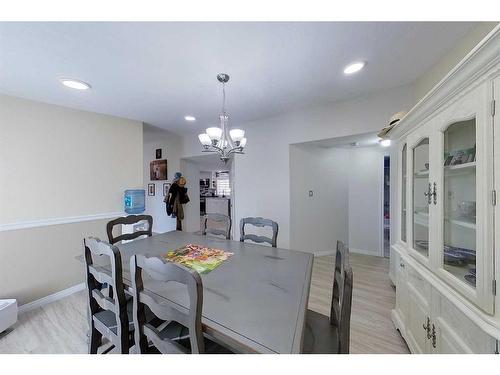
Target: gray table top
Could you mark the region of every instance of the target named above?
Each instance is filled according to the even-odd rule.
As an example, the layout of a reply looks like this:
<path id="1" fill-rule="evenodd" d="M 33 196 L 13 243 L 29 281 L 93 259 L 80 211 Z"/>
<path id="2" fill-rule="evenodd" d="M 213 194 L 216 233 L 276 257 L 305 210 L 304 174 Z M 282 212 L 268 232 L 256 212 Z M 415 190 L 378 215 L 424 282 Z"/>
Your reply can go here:
<path id="1" fill-rule="evenodd" d="M 117 245 L 122 255 L 124 283 L 130 286 L 129 260 L 132 254 L 142 254 L 148 256 L 163 256 L 168 252 L 190 243 L 221 249 L 235 254 L 212 272 L 201 275 L 204 290 L 202 320 L 204 331 L 215 339 L 240 352 L 277 353 L 299 353 L 301 349 L 305 318 L 308 301 L 313 259 L 313 254 L 290 250 L 280 249 L 176 231 Z M 145 280 L 144 288 L 162 297 L 188 307 L 187 293 L 176 283 L 155 283 Z"/>

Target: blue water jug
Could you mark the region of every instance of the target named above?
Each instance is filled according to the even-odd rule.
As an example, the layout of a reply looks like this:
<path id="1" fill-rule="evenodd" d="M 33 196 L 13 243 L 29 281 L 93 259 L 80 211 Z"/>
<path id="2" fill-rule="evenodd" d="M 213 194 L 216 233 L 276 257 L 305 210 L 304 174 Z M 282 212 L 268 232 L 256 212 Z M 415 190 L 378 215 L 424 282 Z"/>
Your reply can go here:
<path id="1" fill-rule="evenodd" d="M 145 211 L 145 189 L 128 189 L 130 190 L 125 190 L 124 195 L 124 209 L 126 213 L 131 214 L 139 214 Z"/>

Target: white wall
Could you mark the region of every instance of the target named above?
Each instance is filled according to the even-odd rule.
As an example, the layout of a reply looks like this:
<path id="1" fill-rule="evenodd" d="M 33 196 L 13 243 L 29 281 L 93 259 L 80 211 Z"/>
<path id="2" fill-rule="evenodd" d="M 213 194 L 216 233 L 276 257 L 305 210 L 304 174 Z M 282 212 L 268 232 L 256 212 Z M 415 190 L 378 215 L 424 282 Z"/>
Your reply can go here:
<path id="1" fill-rule="evenodd" d="M 290 248 L 316 253 L 332 253 L 338 240 L 348 243 L 348 228 L 349 204 L 348 193 L 349 171 L 348 165 L 349 150 L 341 148 L 323 148 L 300 145 L 290 145 L 290 152 Z M 313 190 L 313 197 L 309 196 L 309 190 Z"/>
<path id="2" fill-rule="evenodd" d="M 413 104 L 413 86 L 405 86 L 357 98 L 349 101 L 300 110 L 250 123 L 238 124 L 238 127 L 245 129 L 248 142 L 245 155 L 236 155 L 234 169 L 235 189 L 235 224 L 244 216 L 263 216 L 277 221 L 281 227 L 278 239 L 278 247 L 290 248 L 290 159 L 289 144 L 377 131 L 386 124 L 392 114 L 401 110 L 408 110 Z M 201 148 L 195 133 L 183 137 L 183 156 L 201 155 Z"/>
<path id="3" fill-rule="evenodd" d="M 196 163 L 190 160 L 182 159 L 180 168 L 187 181 L 186 187 L 188 188 L 188 195 L 191 201 L 184 205 L 184 212 L 183 231 L 190 232 L 195 232 L 200 230 L 200 189 L 199 185 L 200 173 L 200 166 Z"/>
<path id="4" fill-rule="evenodd" d="M 153 127 L 149 125 L 144 125 L 144 138 L 143 157 L 144 161 L 143 178 L 143 185 L 146 192 L 146 209 L 145 214 L 153 216 L 153 230 L 156 234 L 176 230 L 176 219 L 167 215 L 164 201 L 163 190 L 163 184 L 167 182 L 171 182 L 176 172 L 180 170 L 180 159 L 182 143 L 180 137 L 170 132 Z M 162 149 L 162 159 L 167 159 L 167 181 L 150 181 L 150 162 L 156 159 L 156 149 Z M 148 196 L 148 183 L 155 183 L 155 196 Z"/>
<path id="5" fill-rule="evenodd" d="M 384 154 L 387 150 L 377 147 L 367 147 L 365 148 L 358 148 L 350 150 L 348 163 L 349 169 L 348 175 L 349 179 L 348 197 L 349 203 L 349 239 L 348 243 L 351 251 L 370 255 L 383 256 L 383 233 L 382 229 L 383 219 L 383 184 Z"/>
<path id="6" fill-rule="evenodd" d="M 352 252 L 381 256 L 383 235 L 382 228 L 383 156 L 388 151 L 380 147 L 340 148 L 323 148 L 307 145 L 290 145 L 290 229 L 290 247 L 319 254 L 333 252 L 338 239 L 348 244 Z M 313 191 L 313 197 L 308 196 L 309 189 Z"/>

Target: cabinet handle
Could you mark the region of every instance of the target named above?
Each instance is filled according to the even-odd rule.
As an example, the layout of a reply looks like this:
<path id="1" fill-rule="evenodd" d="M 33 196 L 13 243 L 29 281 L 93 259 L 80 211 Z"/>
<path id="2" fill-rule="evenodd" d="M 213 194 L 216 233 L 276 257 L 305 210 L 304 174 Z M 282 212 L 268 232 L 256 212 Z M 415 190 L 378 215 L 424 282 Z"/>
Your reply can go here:
<path id="1" fill-rule="evenodd" d="M 424 322 L 423 327 L 423 328 L 426 332 L 427 336 L 427 339 L 431 339 L 431 330 L 430 319 L 431 318 L 427 317 L 426 324 Z"/>
<path id="2" fill-rule="evenodd" d="M 400 266 L 401 268 L 405 268 L 405 264 L 402 262 L 400 262 Z"/>
<path id="3" fill-rule="evenodd" d="M 436 348 L 436 331 L 435 326 L 436 325 L 432 324 L 432 344 L 433 348 Z"/>
<path id="4" fill-rule="evenodd" d="M 428 201 L 429 206 L 432 202 L 432 194 L 433 196 L 431 184 L 429 181 L 428 187 L 428 191 L 426 192 L 424 192 L 424 196 L 426 196 Z"/>
<path id="5" fill-rule="evenodd" d="M 432 191 L 433 198 L 433 202 L 436 206 L 437 202 L 437 191 L 436 184 L 434 181 L 433 186 L 433 193 Z"/>

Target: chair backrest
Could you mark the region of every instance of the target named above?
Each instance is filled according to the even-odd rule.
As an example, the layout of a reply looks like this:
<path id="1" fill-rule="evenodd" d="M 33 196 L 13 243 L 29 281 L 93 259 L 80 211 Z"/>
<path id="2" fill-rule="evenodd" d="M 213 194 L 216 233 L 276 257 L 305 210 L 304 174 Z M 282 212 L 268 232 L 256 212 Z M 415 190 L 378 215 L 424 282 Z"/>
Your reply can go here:
<path id="1" fill-rule="evenodd" d="M 135 342 L 138 354 L 147 352 L 148 341 L 152 342 L 155 347 L 162 353 L 185 353 L 186 349 L 173 340 L 160 337 L 160 333 L 153 325 L 146 323 L 145 308 L 146 305 L 155 316 L 162 320 L 178 322 L 189 329 L 191 353 L 204 353 L 204 342 L 201 323 L 201 318 L 203 299 L 203 291 L 202 280 L 196 271 L 172 262 L 165 262 L 159 258 L 147 258 L 141 255 L 133 255 L 130 261 L 130 267 L 132 282 L 133 306 L 133 314 L 135 334 Z M 166 283 L 172 281 L 186 285 L 190 304 L 188 309 L 177 304 L 163 299 L 159 301 L 156 295 L 144 290 L 143 279 L 144 273 L 154 280 Z"/>
<path id="2" fill-rule="evenodd" d="M 231 222 L 231 218 L 227 215 L 215 213 L 209 213 L 204 215 L 203 222 L 202 234 L 205 235 L 210 234 L 219 236 L 223 236 L 227 239 L 230 239 Z M 224 224 L 224 229 L 214 228 L 210 228 L 209 222 L 215 222 Z"/>
<path id="3" fill-rule="evenodd" d="M 88 237 L 84 239 L 84 254 L 86 270 L 86 281 L 89 299 L 90 322 L 92 325 L 93 317 L 96 313 L 105 310 L 109 310 L 115 314 L 117 326 L 117 333 L 118 345 L 121 345 L 123 350 L 128 352 L 129 323 L 127 313 L 127 306 L 122 277 L 122 266 L 121 255 L 117 247 L 93 237 Z M 95 264 L 94 263 L 94 257 L 104 257 L 110 258 L 111 272 Z M 109 289 L 109 295 L 104 295 L 102 291 L 103 284 L 107 284 Z"/>
<path id="4" fill-rule="evenodd" d="M 153 220 L 152 216 L 148 215 L 128 215 L 128 216 L 115 219 L 108 222 L 106 227 L 109 243 L 112 244 L 126 240 L 132 240 L 145 235 L 151 238 L 152 234 Z M 141 221 L 147 221 L 148 225 L 147 230 L 143 230 L 132 233 L 122 234 L 116 237 L 113 236 L 113 227 L 118 225 L 122 225 L 135 224 Z"/>
<path id="5" fill-rule="evenodd" d="M 250 240 L 259 243 L 267 242 L 273 247 L 277 247 L 278 224 L 270 219 L 266 219 L 259 217 L 248 217 L 246 218 L 242 218 L 240 222 L 240 241 L 243 242 L 246 240 Z M 248 224 L 258 227 L 272 227 L 272 238 L 264 236 L 252 234 L 245 234 L 245 225 Z"/>
<path id="6" fill-rule="evenodd" d="M 347 265 L 344 271 L 345 275 L 343 293 L 340 316 L 339 337 L 339 354 L 348 354 L 350 345 L 350 323 L 352 302 L 353 274 L 351 266 Z"/>
<path id="7" fill-rule="evenodd" d="M 348 260 L 348 248 L 343 242 L 339 241 L 337 243 L 334 267 L 334 275 L 332 295 L 332 300 L 330 316 L 330 320 L 333 325 L 338 326 L 340 319 L 340 305 L 342 298 L 343 289 L 344 273 L 345 265 Z"/>
<path id="8" fill-rule="evenodd" d="M 342 242 L 338 240 L 337 245 L 335 264 L 330 319 L 330 323 L 338 328 L 339 336 L 339 353 L 349 353 L 350 329 L 350 320 L 352 300 L 353 277 L 352 270 L 349 263 L 349 248 Z"/>

